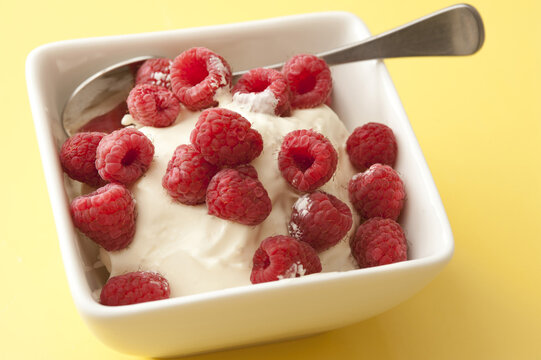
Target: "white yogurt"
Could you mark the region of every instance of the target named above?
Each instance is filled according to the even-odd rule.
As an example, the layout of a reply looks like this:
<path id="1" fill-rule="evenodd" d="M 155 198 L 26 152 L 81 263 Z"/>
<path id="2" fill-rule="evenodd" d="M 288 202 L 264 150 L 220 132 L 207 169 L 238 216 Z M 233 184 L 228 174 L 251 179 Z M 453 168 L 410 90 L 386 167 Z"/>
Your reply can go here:
<path id="1" fill-rule="evenodd" d="M 256 226 L 247 226 L 208 215 L 205 204 L 195 206 L 185 205 L 174 201 L 160 185 L 169 161 L 177 145 L 190 143 L 189 136 L 198 118 L 199 112 L 182 111 L 174 125 L 166 128 L 142 127 L 138 129 L 149 137 L 155 146 L 155 155 L 149 170 L 134 184 L 131 190 L 136 200 L 138 214 L 135 237 L 128 248 L 114 252 L 101 251 L 101 259 L 113 276 L 133 271 L 152 271 L 161 273 L 169 281 L 172 297 L 181 296 L 249 284 L 253 254 L 265 237 L 276 235 L 287 235 L 287 226 L 293 205 L 299 196 L 284 180 L 278 168 L 277 156 L 284 136 L 295 129 L 313 129 L 323 134 L 331 141 L 338 153 L 338 166 L 333 178 L 320 189 L 333 194 L 353 208 L 349 202 L 347 188 L 348 181 L 356 172 L 351 165 L 345 150 L 345 144 L 349 134 L 335 113 L 325 105 L 313 109 L 295 110 L 290 117 L 279 117 L 265 113 L 250 112 L 245 104 L 233 102 L 230 94 L 223 92 L 219 98 L 220 106 L 233 110 L 243 115 L 262 136 L 264 145 L 261 155 L 252 162 L 272 202 L 272 211 L 265 221 Z M 357 268 L 351 256 L 347 239 L 351 236 L 358 222 L 353 210 L 354 223 L 347 237 L 335 246 L 320 254 L 323 272 L 342 271 Z"/>

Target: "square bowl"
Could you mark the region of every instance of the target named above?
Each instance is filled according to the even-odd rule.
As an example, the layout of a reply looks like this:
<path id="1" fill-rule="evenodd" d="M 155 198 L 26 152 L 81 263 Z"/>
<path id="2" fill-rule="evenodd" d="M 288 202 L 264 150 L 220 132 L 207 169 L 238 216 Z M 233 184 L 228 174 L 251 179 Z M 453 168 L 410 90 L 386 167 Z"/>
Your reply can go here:
<path id="1" fill-rule="evenodd" d="M 309 335 L 355 323 L 389 309 L 416 293 L 432 279 L 451 258 L 453 251 L 453 237 L 442 203 L 413 131 L 383 62 L 376 60 L 333 66 L 333 107 L 349 130 L 370 121 L 382 122 L 392 128 L 397 138 L 399 153 L 395 168 L 404 178 L 408 198 L 400 218 L 408 239 L 408 261 L 373 268 L 327 273 L 252 286 L 245 286 L 129 306 L 109 307 L 99 304 L 92 296 L 103 286 L 103 274 L 93 266 L 97 250 L 80 240 L 70 218 L 68 197 L 58 156 L 59 149 L 66 137 L 61 126 L 61 113 L 66 100 L 79 83 L 102 68 L 129 58 L 151 54 L 172 58 L 185 49 L 195 46 L 204 46 L 212 49 L 228 60 L 234 70 L 250 68 L 282 61 L 297 53 L 317 53 L 361 40 L 370 34 L 363 22 L 353 14 L 342 12 L 328 12 L 293 16 L 236 24 L 142 34 L 63 41 L 42 46 L 32 51 L 27 58 L 26 71 L 29 96 L 63 259 L 70 288 L 77 309 L 92 331 L 107 345 L 121 352 L 158 357 L 185 355 Z"/>

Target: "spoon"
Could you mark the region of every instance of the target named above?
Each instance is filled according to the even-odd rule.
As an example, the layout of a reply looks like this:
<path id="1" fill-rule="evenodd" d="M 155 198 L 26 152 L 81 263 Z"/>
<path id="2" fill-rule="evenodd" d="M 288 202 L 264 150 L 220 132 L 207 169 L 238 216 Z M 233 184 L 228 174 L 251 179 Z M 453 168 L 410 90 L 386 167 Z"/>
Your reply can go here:
<path id="1" fill-rule="evenodd" d="M 485 35 L 482 19 L 475 8 L 466 4 L 457 4 L 438 11 L 394 29 L 365 39 L 359 42 L 317 54 L 330 65 L 335 65 L 363 60 L 419 56 L 453 56 L 474 54 L 482 47 Z M 134 83 L 133 69 L 149 59 L 157 56 L 141 56 L 115 64 L 93 75 L 78 86 L 66 103 L 62 116 L 62 125 L 68 136 L 82 130 L 90 131 L 97 127 L 103 128 L 103 124 L 110 125 L 107 130 L 111 131 L 121 127 L 120 121 L 126 110 L 125 101 Z M 234 80 L 249 70 L 232 73 Z M 263 67 L 279 69 L 283 63 Z M 102 108 L 114 109 L 103 113 Z"/>

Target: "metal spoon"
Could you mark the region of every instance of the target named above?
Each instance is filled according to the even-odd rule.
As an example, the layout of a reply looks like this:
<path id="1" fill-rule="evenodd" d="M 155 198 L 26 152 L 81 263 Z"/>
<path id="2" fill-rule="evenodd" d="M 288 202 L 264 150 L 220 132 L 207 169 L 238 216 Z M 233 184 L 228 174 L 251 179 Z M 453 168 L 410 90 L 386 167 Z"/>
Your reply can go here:
<path id="1" fill-rule="evenodd" d="M 465 4 L 458 4 L 441 10 L 376 36 L 370 37 L 362 41 L 318 54 L 322 58 L 330 65 L 334 65 L 363 60 L 400 57 L 423 56 L 446 56 L 469 55 L 478 51 L 484 43 L 484 28 L 482 20 L 477 10 L 472 6 Z M 62 116 L 62 124 L 67 134 L 71 135 L 93 119 L 114 116 L 115 110 L 105 115 L 98 113 L 104 101 L 110 101 L 112 105 L 122 104 L 133 86 L 133 67 L 155 56 L 143 56 L 118 63 L 99 72 L 89 78 L 77 87 L 66 103 Z M 233 73 L 234 79 L 249 70 Z M 280 68 L 283 63 L 263 67 L 272 68 Z M 122 110 L 117 107 L 116 116 L 122 116 Z M 117 121 L 120 126 L 120 117 Z"/>

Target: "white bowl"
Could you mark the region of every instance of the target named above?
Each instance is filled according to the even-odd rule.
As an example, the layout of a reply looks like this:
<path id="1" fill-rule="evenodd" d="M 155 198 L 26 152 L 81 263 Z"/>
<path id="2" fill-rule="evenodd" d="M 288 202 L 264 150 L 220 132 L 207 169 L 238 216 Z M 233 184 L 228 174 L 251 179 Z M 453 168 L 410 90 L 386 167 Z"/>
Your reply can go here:
<path id="1" fill-rule="evenodd" d="M 102 306 L 91 295 L 102 287 L 106 274 L 92 266 L 96 259 L 96 248 L 78 239 L 69 214 L 68 201 L 57 151 L 65 138 L 60 123 L 61 112 L 67 98 L 77 85 L 93 73 L 116 62 L 142 55 L 158 55 L 172 58 L 185 49 L 195 46 L 209 47 L 226 58 L 233 68 L 239 70 L 282 61 L 297 53 L 316 53 L 363 39 L 370 34 L 361 20 L 349 13 L 331 12 L 295 16 L 237 24 L 143 34 L 65 41 L 42 46 L 29 53 L 26 65 L 27 85 L 42 159 L 68 281 L 76 307 L 91 329 L 104 343 L 121 352 L 158 357 L 184 355 L 289 338 L 326 331 L 357 322 L 387 310 L 413 295 L 429 282 L 451 258 L 453 250 L 452 233 L 439 195 L 395 89 L 383 62 L 376 60 L 333 67 L 334 89 L 333 107 L 349 129 L 370 121 L 382 122 L 390 126 L 396 134 L 399 150 L 396 168 L 405 180 L 407 201 L 400 219 L 408 239 L 410 260 L 385 266 L 334 273 L 229 289 L 153 302 L 117 307 Z"/>

